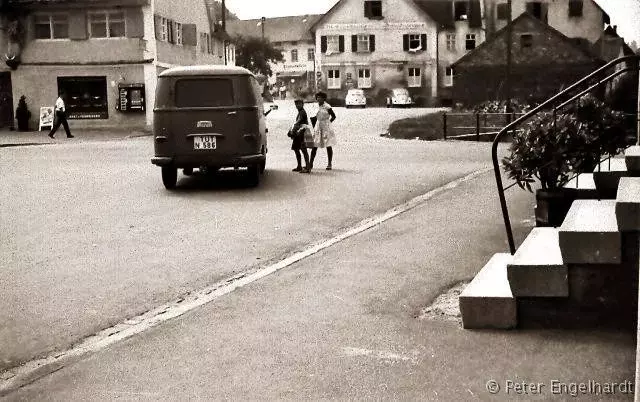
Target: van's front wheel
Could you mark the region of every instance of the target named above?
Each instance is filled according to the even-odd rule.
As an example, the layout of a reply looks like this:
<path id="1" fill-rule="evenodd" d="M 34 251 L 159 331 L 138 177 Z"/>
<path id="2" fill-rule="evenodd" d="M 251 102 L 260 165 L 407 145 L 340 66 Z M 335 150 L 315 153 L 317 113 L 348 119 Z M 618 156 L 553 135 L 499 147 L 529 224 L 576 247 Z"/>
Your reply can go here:
<path id="1" fill-rule="evenodd" d="M 164 185 L 167 190 L 175 189 L 177 180 L 177 168 L 169 166 L 164 166 L 161 168 L 162 172 L 162 180 Z"/>
<path id="2" fill-rule="evenodd" d="M 260 182 L 261 170 L 261 164 L 257 164 L 255 165 L 249 166 L 247 170 L 249 186 L 254 187 L 258 186 Z"/>

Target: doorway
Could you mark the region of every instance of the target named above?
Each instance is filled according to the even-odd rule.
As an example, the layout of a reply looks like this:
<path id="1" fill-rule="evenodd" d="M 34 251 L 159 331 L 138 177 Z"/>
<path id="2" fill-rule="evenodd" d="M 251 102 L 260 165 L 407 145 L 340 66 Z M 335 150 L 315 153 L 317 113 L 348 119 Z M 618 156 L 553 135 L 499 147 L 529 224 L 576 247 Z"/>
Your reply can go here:
<path id="1" fill-rule="evenodd" d="M 0 72 L 0 128 L 7 128 L 5 127 L 14 128 L 13 105 L 12 87 L 11 78 L 11 72 Z"/>

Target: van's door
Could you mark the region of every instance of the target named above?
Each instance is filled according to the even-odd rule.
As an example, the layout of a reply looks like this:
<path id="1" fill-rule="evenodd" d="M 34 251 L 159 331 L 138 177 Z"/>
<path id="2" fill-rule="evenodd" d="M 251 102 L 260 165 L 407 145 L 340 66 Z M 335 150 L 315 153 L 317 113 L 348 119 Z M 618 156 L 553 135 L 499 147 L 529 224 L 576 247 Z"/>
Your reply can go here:
<path id="1" fill-rule="evenodd" d="M 175 109 L 170 123 L 174 138 L 177 155 L 207 155 L 214 159 L 217 155 L 222 159 L 235 156 L 251 154 L 253 150 L 249 142 L 244 138 L 246 121 L 247 105 L 238 104 L 239 93 L 242 89 L 236 82 L 243 76 L 195 76 L 176 78 L 174 89 Z M 252 113 L 255 117 L 255 107 L 250 107 Z"/>

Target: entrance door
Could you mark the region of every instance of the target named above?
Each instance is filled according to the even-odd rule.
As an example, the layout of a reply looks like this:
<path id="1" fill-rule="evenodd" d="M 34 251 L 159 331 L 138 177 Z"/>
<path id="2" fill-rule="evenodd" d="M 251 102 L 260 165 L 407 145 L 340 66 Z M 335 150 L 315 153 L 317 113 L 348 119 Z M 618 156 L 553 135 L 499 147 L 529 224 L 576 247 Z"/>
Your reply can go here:
<path id="1" fill-rule="evenodd" d="M 0 128 L 7 127 L 14 127 L 13 110 L 13 104 L 12 91 L 11 76 L 10 72 L 0 72 Z"/>

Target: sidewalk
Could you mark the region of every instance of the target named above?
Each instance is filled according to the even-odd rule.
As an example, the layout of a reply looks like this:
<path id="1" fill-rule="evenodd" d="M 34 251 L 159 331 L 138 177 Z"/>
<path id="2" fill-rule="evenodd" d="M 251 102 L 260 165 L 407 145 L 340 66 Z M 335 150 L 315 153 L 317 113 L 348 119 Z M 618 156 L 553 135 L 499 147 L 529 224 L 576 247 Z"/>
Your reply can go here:
<path id="1" fill-rule="evenodd" d="M 28 145 L 56 144 L 68 141 L 82 142 L 93 141 L 99 141 L 120 140 L 137 137 L 150 136 L 151 132 L 146 132 L 142 130 L 120 129 L 72 129 L 72 134 L 76 137 L 72 139 L 67 139 L 63 128 L 55 134 L 55 139 L 49 139 L 48 134 L 49 130 L 21 132 L 2 128 L 0 131 L 0 147 Z"/>
<path id="2" fill-rule="evenodd" d="M 202 307 L 95 354 L 74 365 L 66 367 L 11 395 L 9 400 L 85 401 L 90 400 L 293 400 L 346 399 L 467 401 L 472 400 L 576 400 L 568 394 L 554 395 L 551 382 L 620 382 L 634 379 L 635 333 L 551 330 L 464 331 L 457 320 L 421 318 L 421 310 L 452 284 L 471 279 L 493 253 L 508 250 L 491 172 L 449 191 L 443 192 L 422 205 Z M 511 215 L 518 244 L 532 227 L 533 194 L 513 189 L 508 194 Z M 541 394 L 507 391 L 508 381 L 542 383 Z M 578 392 L 580 399 L 632 400 L 629 395 L 596 395 L 586 398 Z M 487 382 L 495 379 L 502 390 L 494 396 L 487 391 Z"/>

